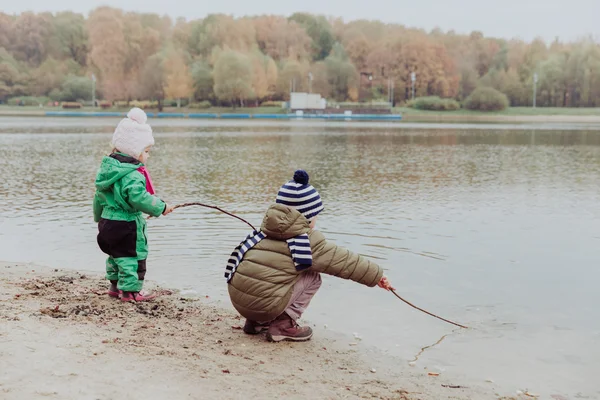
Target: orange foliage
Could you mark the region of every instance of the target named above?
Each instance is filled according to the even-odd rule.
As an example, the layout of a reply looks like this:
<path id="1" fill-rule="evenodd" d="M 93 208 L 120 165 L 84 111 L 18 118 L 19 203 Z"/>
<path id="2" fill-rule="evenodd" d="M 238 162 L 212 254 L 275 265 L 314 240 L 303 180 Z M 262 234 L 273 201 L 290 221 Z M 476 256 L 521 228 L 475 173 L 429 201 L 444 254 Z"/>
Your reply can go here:
<path id="1" fill-rule="evenodd" d="M 213 76 L 218 76 L 219 98 L 234 102 L 249 98 L 287 100 L 292 84 L 299 91 L 312 91 L 331 97 L 355 100 L 364 95 L 386 99 L 389 81 L 393 81 L 395 101 L 403 102 L 411 97 L 411 73 L 416 72 L 415 96 L 437 96 L 463 100 L 477 87 L 490 87 L 507 95 L 512 105 L 530 105 L 532 101 L 533 73 L 539 74 L 538 106 L 600 106 L 600 45 L 596 39 L 583 39 L 573 43 L 554 42 L 549 45 L 539 39 L 529 42 L 486 37 L 480 32 L 461 34 L 434 29 L 430 32 L 394 24 L 363 20 L 347 22 L 340 18 L 326 18 L 300 13 L 289 18 L 272 15 L 237 18 L 224 14 L 211 15 L 199 20 L 172 19 L 154 14 L 126 12 L 116 8 L 98 7 L 86 17 L 75 13 L 24 13 L 12 16 L 0 12 L 0 86 L 2 99 L 25 94 L 48 95 L 53 91 L 60 91 L 64 78 L 70 74 L 90 76 L 93 71 L 98 79 L 98 97 L 110 100 L 132 100 L 137 92 L 150 57 L 156 56 L 151 66 L 170 49 L 175 50 L 175 59 L 166 58 L 166 72 L 155 71 L 157 86 L 162 92 L 163 80 L 168 92 L 177 97 L 193 93 L 189 65 L 206 64 L 209 90 Z M 244 79 L 227 76 L 215 67 L 224 52 L 232 52 L 219 65 L 232 73 L 244 73 Z M 369 89 L 353 86 L 352 75 L 373 77 L 368 81 Z M 327 59 L 335 48 L 335 59 Z"/>

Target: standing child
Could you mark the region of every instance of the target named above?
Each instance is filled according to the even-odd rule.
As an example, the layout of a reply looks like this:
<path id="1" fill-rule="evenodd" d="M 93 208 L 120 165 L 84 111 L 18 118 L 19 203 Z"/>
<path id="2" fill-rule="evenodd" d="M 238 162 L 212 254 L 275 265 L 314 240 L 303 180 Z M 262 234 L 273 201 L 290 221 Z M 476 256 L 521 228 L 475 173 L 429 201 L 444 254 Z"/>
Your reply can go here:
<path id="1" fill-rule="evenodd" d="M 312 337 L 311 327 L 301 327 L 296 323 L 321 285 L 321 273 L 352 280 L 370 287 L 377 285 L 387 290 L 392 289 L 380 266 L 361 256 L 326 241 L 322 233 L 314 229 L 318 214 L 324 209 L 319 193 L 309 182 L 309 176 L 304 170 L 297 170 L 292 180 L 283 185 L 279 191 L 275 203 L 267 211 L 262 223 L 261 230 L 250 235 L 232 253 L 225 272 L 230 298 L 237 311 L 247 319 L 243 331 L 248 334 L 258 334 L 267 329 L 268 341 L 306 341 Z"/>
<path id="2" fill-rule="evenodd" d="M 106 277 L 111 283 L 108 295 L 126 302 L 137 302 L 151 300 L 157 296 L 141 293 L 146 270 L 146 263 L 148 248 L 144 213 L 156 217 L 169 214 L 173 209 L 154 194 L 154 190 L 150 176 L 144 165 L 148 161 L 150 149 L 154 143 L 151 127 L 146 123 L 147 117 L 144 111 L 138 108 L 133 108 L 115 129 L 112 141 L 113 150 L 111 155 L 103 157 L 95 182 L 96 191 L 93 202 L 94 221 L 98 223 L 99 232 L 97 238 L 100 249 L 109 256 L 106 262 Z"/>

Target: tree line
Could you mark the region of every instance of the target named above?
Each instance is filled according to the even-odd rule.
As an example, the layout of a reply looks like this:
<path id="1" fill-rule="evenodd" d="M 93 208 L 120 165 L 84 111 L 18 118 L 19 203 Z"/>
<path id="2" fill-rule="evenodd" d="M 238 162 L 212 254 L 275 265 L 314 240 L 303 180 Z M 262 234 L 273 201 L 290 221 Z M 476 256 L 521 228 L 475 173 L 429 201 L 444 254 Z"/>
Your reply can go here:
<path id="1" fill-rule="evenodd" d="M 91 100 L 92 74 L 97 78 L 96 91 L 98 98 L 114 101 L 179 99 L 225 105 L 251 104 L 288 99 L 290 90 L 318 92 L 328 99 L 338 101 L 387 101 L 392 92 L 395 104 L 403 104 L 412 97 L 411 72 L 416 74 L 415 97 L 436 96 L 464 101 L 477 87 L 490 87 L 506 94 L 511 106 L 527 106 L 532 104 L 534 73 L 538 76 L 536 105 L 562 107 L 600 107 L 600 44 L 590 37 L 567 43 L 557 39 L 549 44 L 540 39 L 529 42 L 486 37 L 480 32 L 465 34 L 409 28 L 402 25 L 363 20 L 348 22 L 338 19 L 298 12 L 289 18 L 271 15 L 238 18 L 219 14 L 196 20 L 172 19 L 154 14 L 126 12 L 115 8 L 101 7 L 92 11 L 88 17 L 73 12 L 0 14 L 0 103 L 19 96 L 36 96 L 58 101 Z"/>

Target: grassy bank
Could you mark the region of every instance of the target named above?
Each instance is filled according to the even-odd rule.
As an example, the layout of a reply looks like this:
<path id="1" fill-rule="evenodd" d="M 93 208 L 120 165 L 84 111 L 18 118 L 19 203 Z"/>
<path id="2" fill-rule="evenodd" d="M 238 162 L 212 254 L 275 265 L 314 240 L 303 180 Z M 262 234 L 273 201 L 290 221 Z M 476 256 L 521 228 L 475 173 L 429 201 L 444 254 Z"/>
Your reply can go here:
<path id="1" fill-rule="evenodd" d="M 239 108 L 213 107 L 206 109 L 191 108 L 183 107 L 179 108 L 175 107 L 165 107 L 162 112 L 167 113 L 215 113 L 219 114 L 226 113 L 255 114 L 282 114 L 287 111 L 279 107 L 253 107 Z M 103 109 L 98 107 L 96 108 L 87 107 L 79 109 L 63 109 L 59 107 L 15 106 L 0 105 L 0 114 L 12 113 L 16 114 L 23 113 L 29 113 L 53 111 L 84 112 L 126 112 L 131 108 L 111 108 Z M 155 113 L 160 112 L 156 109 L 148 109 L 147 113 Z"/>
<path id="2" fill-rule="evenodd" d="M 435 111 L 421 110 L 405 107 L 396 107 L 393 111 L 407 116 L 411 115 L 434 116 L 446 116 L 450 115 L 457 116 L 474 116 L 478 117 L 485 116 L 552 116 L 556 115 L 561 116 L 600 116 L 600 108 L 571 108 L 549 107 L 540 108 L 524 107 L 510 107 L 502 111 L 488 112 L 475 111 L 463 109 L 452 111 Z"/>
<path id="3" fill-rule="evenodd" d="M 402 121 L 415 122 L 516 122 L 525 123 L 529 122 L 572 123 L 600 123 L 600 108 L 546 108 L 514 107 L 502 111 L 492 112 L 484 112 L 461 109 L 454 111 L 432 111 L 420 110 L 404 107 L 393 108 L 393 114 L 402 114 Z M 277 107 L 227 108 L 215 107 L 205 109 L 199 109 L 167 107 L 162 112 L 169 113 L 191 113 L 224 114 L 228 113 L 251 114 L 285 114 L 287 110 Z M 88 107 L 83 109 L 65 110 L 53 107 L 43 108 L 32 106 L 21 107 L 0 105 L 0 116 L 44 116 L 46 111 L 88 112 L 93 111 L 116 112 L 127 112 L 128 108 L 93 109 Z M 156 113 L 158 110 L 146 110 L 150 113 Z"/>
<path id="4" fill-rule="evenodd" d="M 402 120 L 412 122 L 460 122 L 464 123 L 473 122 L 501 122 L 524 123 L 532 122 L 541 123 L 600 123 L 600 108 L 542 108 L 520 107 L 511 107 L 501 111 L 489 112 L 474 111 L 463 109 L 452 111 L 434 111 L 420 110 L 404 107 L 397 107 L 393 111 L 402 115 Z"/>

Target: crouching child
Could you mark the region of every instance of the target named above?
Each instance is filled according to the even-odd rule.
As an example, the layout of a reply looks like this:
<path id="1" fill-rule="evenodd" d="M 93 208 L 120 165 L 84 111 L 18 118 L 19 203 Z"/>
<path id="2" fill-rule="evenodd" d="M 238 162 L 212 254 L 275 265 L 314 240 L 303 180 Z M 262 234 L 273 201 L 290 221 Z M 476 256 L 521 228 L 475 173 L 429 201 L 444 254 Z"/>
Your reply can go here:
<path id="1" fill-rule="evenodd" d="M 301 327 L 296 322 L 305 311 L 321 285 L 321 273 L 351 280 L 369 287 L 379 286 L 387 290 L 392 289 L 380 266 L 365 258 L 327 241 L 322 233 L 315 229 L 318 214 L 324 209 L 319 193 L 309 182 L 309 176 L 304 170 L 298 170 L 291 181 L 284 184 L 278 192 L 275 204 L 271 205 L 264 216 L 260 231 L 254 232 L 238 245 L 230 257 L 225 272 L 231 301 L 236 310 L 246 319 L 244 333 L 257 334 L 267 330 L 267 340 L 275 342 L 284 341 L 308 341 L 313 334 L 311 327 Z"/>

